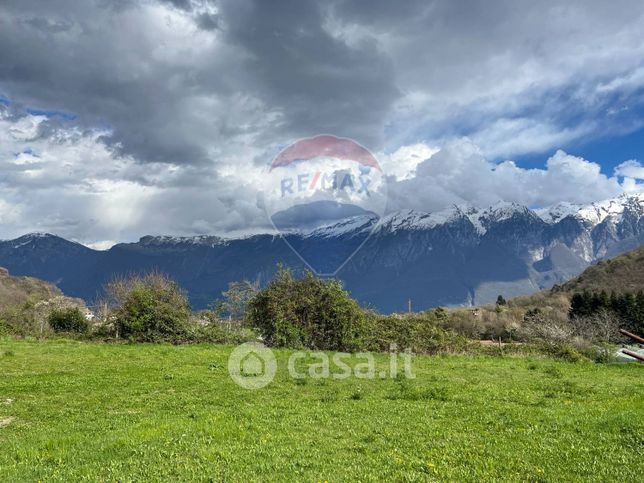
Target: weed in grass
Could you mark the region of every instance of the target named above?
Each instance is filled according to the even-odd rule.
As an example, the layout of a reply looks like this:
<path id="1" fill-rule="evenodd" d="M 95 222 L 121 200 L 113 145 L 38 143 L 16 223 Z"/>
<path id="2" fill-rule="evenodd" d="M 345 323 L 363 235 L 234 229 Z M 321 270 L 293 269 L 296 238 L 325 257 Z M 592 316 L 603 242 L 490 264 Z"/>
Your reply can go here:
<path id="1" fill-rule="evenodd" d="M 562 377 L 562 374 L 560 370 L 556 367 L 552 366 L 548 366 L 542 371 L 546 374 L 552 377 L 557 379 Z"/>
<path id="2" fill-rule="evenodd" d="M 427 400 L 448 401 L 448 397 L 447 392 L 444 387 L 430 387 L 420 391 L 420 399 Z"/>
<path id="3" fill-rule="evenodd" d="M 576 382 L 568 380 L 564 380 L 548 384 L 545 389 L 544 397 L 551 399 L 555 399 L 560 398 L 564 399 L 583 398 L 593 394 L 594 389 L 581 386 Z"/>
<path id="4" fill-rule="evenodd" d="M 377 438 L 375 434 L 370 434 L 366 436 L 362 438 L 361 437 L 361 442 L 365 444 L 372 444 L 376 442 L 377 440 Z"/>
<path id="5" fill-rule="evenodd" d="M 622 445 L 626 448 L 631 449 L 637 451 L 644 451 L 644 432 L 643 428 L 639 427 L 639 428 L 632 422 L 626 422 L 620 427 L 620 431 L 622 436 Z"/>
<path id="6" fill-rule="evenodd" d="M 361 389 L 358 389 L 358 390 L 354 392 L 350 395 L 350 399 L 353 400 L 361 400 L 364 398 L 364 394 Z"/>
<path id="7" fill-rule="evenodd" d="M 396 381 L 395 389 L 385 397 L 391 400 L 402 400 L 413 401 L 428 400 L 447 401 L 448 399 L 447 393 L 444 387 L 418 387 L 410 381 L 406 379 L 399 380 Z"/>
<path id="8" fill-rule="evenodd" d="M 397 373 L 394 379 L 395 382 L 400 383 L 408 383 L 409 381 L 407 377 L 402 373 L 398 372 L 400 373 Z"/>
<path id="9" fill-rule="evenodd" d="M 338 398 L 337 394 L 332 392 L 327 392 L 322 395 L 320 399 L 321 402 L 326 403 L 337 402 Z"/>

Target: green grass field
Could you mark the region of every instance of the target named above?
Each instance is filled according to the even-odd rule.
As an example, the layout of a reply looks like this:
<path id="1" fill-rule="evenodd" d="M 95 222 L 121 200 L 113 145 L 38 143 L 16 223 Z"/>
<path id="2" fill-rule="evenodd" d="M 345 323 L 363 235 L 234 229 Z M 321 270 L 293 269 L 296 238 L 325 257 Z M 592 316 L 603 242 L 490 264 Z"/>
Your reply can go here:
<path id="1" fill-rule="evenodd" d="M 325 481 L 523 480 L 528 481 L 640 481 L 644 472 L 644 366 L 575 364 L 542 359 L 444 356 L 414 358 L 415 380 L 291 380 L 285 367 L 289 351 L 278 351 L 278 374 L 272 385 L 257 391 L 242 390 L 231 381 L 227 371 L 228 346 L 114 345 L 65 341 L 31 342 L 4 340 L 0 342 L 0 481 L 138 480 Z M 386 368 L 387 356 L 378 356 L 378 365 Z"/>

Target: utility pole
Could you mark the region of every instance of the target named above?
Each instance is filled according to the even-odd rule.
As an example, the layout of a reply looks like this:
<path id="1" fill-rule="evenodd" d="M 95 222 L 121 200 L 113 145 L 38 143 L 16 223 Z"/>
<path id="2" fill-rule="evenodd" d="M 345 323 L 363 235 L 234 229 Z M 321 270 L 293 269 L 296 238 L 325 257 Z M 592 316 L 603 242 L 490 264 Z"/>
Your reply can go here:
<path id="1" fill-rule="evenodd" d="M 412 302 L 410 297 L 408 300 L 408 311 L 411 315 L 412 311 Z"/>

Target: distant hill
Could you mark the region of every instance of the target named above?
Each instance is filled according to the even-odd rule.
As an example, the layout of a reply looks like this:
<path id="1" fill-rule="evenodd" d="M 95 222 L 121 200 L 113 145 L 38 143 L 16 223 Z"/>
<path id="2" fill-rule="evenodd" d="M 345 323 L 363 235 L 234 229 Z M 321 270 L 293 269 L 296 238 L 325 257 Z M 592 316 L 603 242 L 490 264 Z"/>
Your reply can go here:
<path id="1" fill-rule="evenodd" d="M 561 285 L 555 285 L 550 289 L 541 291 L 531 295 L 515 297 L 510 300 L 509 304 L 514 307 L 530 308 L 537 307 L 542 308 L 546 307 L 555 308 L 563 313 L 567 313 L 570 306 L 570 300 L 573 294 L 587 290 L 591 292 L 600 292 L 604 290 L 609 294 L 613 291 L 620 293 L 636 293 L 644 288 L 644 245 L 611 259 L 602 260 L 589 267 L 578 276 L 573 278 Z"/>
<path id="2" fill-rule="evenodd" d="M 55 286 L 47 282 L 31 277 L 17 277 L 11 276 L 6 268 L 0 268 L 0 313 L 12 308 L 22 306 L 28 302 L 35 303 L 42 300 L 48 300 L 63 293 Z"/>
<path id="3" fill-rule="evenodd" d="M 640 290 L 644 290 L 644 245 L 611 259 L 600 261 L 586 269 L 582 274 L 560 286 L 556 287 L 554 291 L 573 292 L 580 292 L 586 290 L 596 292 L 604 290 L 609 293 L 613 290 L 617 292 L 629 292 L 634 293 Z"/>

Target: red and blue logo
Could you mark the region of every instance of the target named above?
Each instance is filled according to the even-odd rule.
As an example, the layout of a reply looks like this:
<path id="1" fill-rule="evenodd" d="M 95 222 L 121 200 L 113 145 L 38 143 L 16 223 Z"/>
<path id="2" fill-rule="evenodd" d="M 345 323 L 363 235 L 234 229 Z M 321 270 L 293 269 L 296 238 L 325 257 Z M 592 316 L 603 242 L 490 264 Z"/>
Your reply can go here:
<path id="1" fill-rule="evenodd" d="M 318 275 L 335 275 L 366 242 L 384 213 L 386 206 L 386 179 L 376 158 L 368 149 L 353 140 L 329 135 L 319 135 L 314 137 L 302 139 L 286 147 L 274 158 L 265 174 L 264 187 L 264 205 L 271 223 L 302 261 Z"/>

